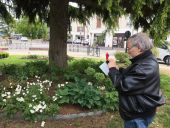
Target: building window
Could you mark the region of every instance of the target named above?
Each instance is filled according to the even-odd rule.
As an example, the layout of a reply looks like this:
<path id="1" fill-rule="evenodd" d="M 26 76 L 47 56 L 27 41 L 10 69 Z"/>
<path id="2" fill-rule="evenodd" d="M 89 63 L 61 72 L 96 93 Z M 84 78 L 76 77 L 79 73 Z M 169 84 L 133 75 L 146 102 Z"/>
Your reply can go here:
<path id="1" fill-rule="evenodd" d="M 96 28 L 101 28 L 101 18 L 97 16 L 96 18 L 97 20 Z"/>

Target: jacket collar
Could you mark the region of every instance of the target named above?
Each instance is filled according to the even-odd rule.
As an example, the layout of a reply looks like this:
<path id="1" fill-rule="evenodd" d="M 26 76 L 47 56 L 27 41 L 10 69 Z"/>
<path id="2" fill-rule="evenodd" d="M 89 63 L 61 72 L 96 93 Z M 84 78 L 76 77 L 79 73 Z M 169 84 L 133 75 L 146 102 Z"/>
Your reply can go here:
<path id="1" fill-rule="evenodd" d="M 132 62 L 133 63 L 134 63 L 139 60 L 145 58 L 150 55 L 152 54 L 151 50 L 148 50 L 135 57 L 129 60 Z"/>

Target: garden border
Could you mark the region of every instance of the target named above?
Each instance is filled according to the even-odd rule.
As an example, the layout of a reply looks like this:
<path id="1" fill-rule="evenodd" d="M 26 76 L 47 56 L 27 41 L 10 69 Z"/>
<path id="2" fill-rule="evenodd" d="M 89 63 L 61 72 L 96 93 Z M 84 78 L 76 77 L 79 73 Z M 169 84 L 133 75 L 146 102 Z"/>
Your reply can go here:
<path id="1" fill-rule="evenodd" d="M 44 120 L 61 120 L 74 119 L 82 117 L 95 116 L 101 115 L 102 114 L 106 112 L 106 110 L 98 110 L 100 111 L 95 111 L 83 113 L 73 114 L 62 115 L 62 114 L 51 116 L 50 116 Z M 9 119 L 18 120 L 24 120 L 22 116 L 18 115 L 15 115 L 13 116 Z M 0 118 L 2 118 L 6 117 L 4 113 L 0 113 Z"/>

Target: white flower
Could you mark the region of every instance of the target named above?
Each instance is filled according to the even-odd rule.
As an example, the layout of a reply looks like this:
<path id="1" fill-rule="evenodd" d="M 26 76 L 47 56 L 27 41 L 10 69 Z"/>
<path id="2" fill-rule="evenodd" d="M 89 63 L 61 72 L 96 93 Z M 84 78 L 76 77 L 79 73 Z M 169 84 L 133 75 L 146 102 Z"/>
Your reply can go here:
<path id="1" fill-rule="evenodd" d="M 64 87 L 64 84 L 59 85 L 62 87 Z"/>
<path id="2" fill-rule="evenodd" d="M 29 107 L 32 107 L 32 104 L 29 104 Z"/>
<path id="3" fill-rule="evenodd" d="M 17 97 L 16 100 L 20 102 L 24 102 L 25 101 L 23 97 L 19 97 L 21 98 Z"/>
<path id="4" fill-rule="evenodd" d="M 12 93 L 10 92 L 6 92 L 7 95 L 10 95 Z"/>
<path id="5" fill-rule="evenodd" d="M 88 85 L 92 85 L 92 82 L 88 82 Z"/>
<path id="6" fill-rule="evenodd" d="M 58 86 L 59 89 L 61 87 L 59 83 Z"/>
<path id="7" fill-rule="evenodd" d="M 8 99 L 12 97 L 10 96 L 9 94 L 7 97 Z"/>
<path id="8" fill-rule="evenodd" d="M 101 86 L 103 87 L 100 87 L 100 90 L 103 90 L 101 91 L 105 90 L 105 86 Z"/>
<path id="9" fill-rule="evenodd" d="M 43 111 L 43 109 L 40 109 L 40 113 L 44 112 Z"/>
<path id="10" fill-rule="evenodd" d="M 1 94 L 2 97 L 6 97 L 7 96 L 6 93 L 5 94 Z"/>
<path id="11" fill-rule="evenodd" d="M 30 110 L 30 111 L 32 114 L 36 112 L 34 110 Z"/>
<path id="12" fill-rule="evenodd" d="M 3 99 L 3 102 L 6 102 L 6 99 Z"/>
<path id="13" fill-rule="evenodd" d="M 41 127 L 44 127 L 45 123 L 45 121 L 42 121 L 41 123 Z"/>
<path id="14" fill-rule="evenodd" d="M 50 80 L 49 85 L 51 88 L 52 81 L 51 82 Z"/>
<path id="15" fill-rule="evenodd" d="M 53 96 L 52 98 L 54 102 L 55 101 L 57 100 L 57 96 Z"/>
<path id="16" fill-rule="evenodd" d="M 16 90 L 15 88 L 15 93 L 18 94 L 20 94 L 22 89 L 23 88 L 19 85 L 18 84 Z"/>
<path id="17" fill-rule="evenodd" d="M 36 98 L 36 95 L 32 95 L 33 98 Z"/>

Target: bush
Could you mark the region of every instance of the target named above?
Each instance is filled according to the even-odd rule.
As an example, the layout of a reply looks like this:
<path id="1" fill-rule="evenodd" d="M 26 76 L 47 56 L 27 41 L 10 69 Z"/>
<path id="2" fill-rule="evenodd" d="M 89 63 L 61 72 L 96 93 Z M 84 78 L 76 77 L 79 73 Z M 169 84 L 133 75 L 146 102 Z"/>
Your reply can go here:
<path id="1" fill-rule="evenodd" d="M 65 77 L 68 81 L 74 81 L 76 77 L 81 78 L 82 78 L 82 79 L 87 77 L 85 69 L 89 68 L 93 68 L 92 70 L 94 69 L 95 71 L 100 72 L 102 71 L 99 69 L 99 65 L 103 62 L 93 60 L 91 59 L 75 59 L 70 61 L 69 60 L 68 67 L 64 75 Z M 90 70 L 86 72 L 90 72 L 91 69 L 87 69 Z"/>
<path id="2" fill-rule="evenodd" d="M 157 57 L 159 56 L 159 50 L 155 47 L 154 46 L 151 50 L 154 56 Z"/>
<path id="3" fill-rule="evenodd" d="M 48 71 L 48 66 L 46 61 L 31 61 L 33 62 L 28 62 L 24 65 L 19 65 L 13 64 L 5 65 L 1 66 L 2 70 L 1 68 L 3 74 L 10 76 L 13 76 L 11 77 L 16 78 L 20 80 L 26 80 L 26 78 L 31 77 L 33 77 L 37 75 L 37 76 L 41 76 L 47 73 Z"/>
<path id="4" fill-rule="evenodd" d="M 27 77 L 34 77 L 35 75 L 40 76 L 48 72 L 48 66 L 46 61 L 35 61 L 31 62 L 27 62 L 25 66 L 24 65 L 23 69 Z"/>
<path id="5" fill-rule="evenodd" d="M 121 52 L 117 52 L 116 51 L 115 56 L 119 63 L 125 63 L 125 65 L 128 65 L 132 62 L 130 62 L 128 53 Z"/>
<path id="6" fill-rule="evenodd" d="M 82 80 L 78 80 L 74 83 L 69 83 L 66 85 L 64 86 L 63 84 L 63 87 L 59 86 L 60 87 L 56 92 L 57 99 L 57 103 L 63 104 L 66 103 L 78 104 L 83 107 L 92 108 L 100 108 L 102 105 L 102 95 L 100 93 L 99 89 L 95 88 L 91 83 L 87 83 L 86 81 Z"/>
<path id="7" fill-rule="evenodd" d="M 49 115 L 50 116 L 57 112 L 59 109 L 59 108 L 58 104 L 54 102 L 52 98 L 48 95 L 49 88 L 51 87 L 52 82 L 47 80 L 43 81 L 40 80 L 40 77 L 36 77 L 37 80 L 34 82 L 27 82 L 24 84 L 23 85 L 17 84 L 17 86 L 16 86 L 11 83 L 9 88 L 3 87 L 1 87 L 0 92 L 1 92 L 0 99 L 0 105 L 1 111 L 5 113 L 5 115 L 9 117 L 13 117 L 15 114 L 19 113 L 27 120 L 34 120 L 34 121 L 39 119 L 43 120 L 44 119 Z M 15 86 L 15 88 L 12 87 Z"/>
<path id="8" fill-rule="evenodd" d="M 0 59 L 9 57 L 9 53 L 4 52 L 0 52 Z"/>
<path id="9" fill-rule="evenodd" d="M 125 63 L 126 62 L 126 58 L 129 58 L 129 55 L 127 53 L 121 52 L 116 52 L 115 55 L 116 59 L 121 63 Z"/>

